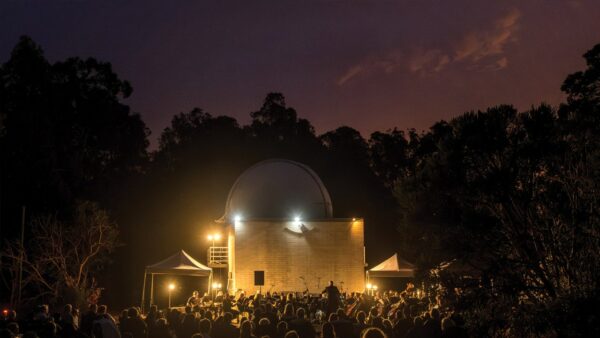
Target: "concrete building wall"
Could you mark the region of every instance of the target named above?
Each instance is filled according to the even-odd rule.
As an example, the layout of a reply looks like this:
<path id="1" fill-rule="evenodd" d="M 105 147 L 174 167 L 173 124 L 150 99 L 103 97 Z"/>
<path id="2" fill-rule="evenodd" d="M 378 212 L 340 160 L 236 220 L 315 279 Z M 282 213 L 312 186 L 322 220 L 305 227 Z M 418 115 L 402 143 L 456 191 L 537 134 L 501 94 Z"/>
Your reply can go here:
<path id="1" fill-rule="evenodd" d="M 308 288 L 311 293 L 321 292 L 331 279 L 342 291 L 363 291 L 365 286 L 364 273 L 364 223 L 362 219 L 350 220 L 333 219 L 325 221 L 292 222 L 286 221 L 239 221 L 231 228 L 229 244 L 230 266 L 233 282 L 229 290 L 234 291 L 239 289 L 251 292 L 258 289 L 254 284 L 254 271 L 259 270 L 265 271 L 265 285 L 262 291 L 303 291 Z"/>

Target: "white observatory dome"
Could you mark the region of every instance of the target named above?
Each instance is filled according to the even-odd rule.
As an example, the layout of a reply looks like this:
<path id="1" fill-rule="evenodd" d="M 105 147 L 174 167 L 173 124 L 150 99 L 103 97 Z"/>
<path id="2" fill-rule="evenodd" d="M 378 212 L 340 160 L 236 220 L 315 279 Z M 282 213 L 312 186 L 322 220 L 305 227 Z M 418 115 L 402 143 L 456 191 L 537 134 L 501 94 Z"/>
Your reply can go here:
<path id="1" fill-rule="evenodd" d="M 242 219 L 293 219 L 297 217 L 304 219 L 320 219 L 333 217 L 331 198 L 326 188 L 316 173 L 307 166 L 294 161 L 282 159 L 271 159 L 257 163 L 243 172 L 234 183 L 229 193 L 226 204 L 223 219 L 231 221 L 238 216 Z"/>

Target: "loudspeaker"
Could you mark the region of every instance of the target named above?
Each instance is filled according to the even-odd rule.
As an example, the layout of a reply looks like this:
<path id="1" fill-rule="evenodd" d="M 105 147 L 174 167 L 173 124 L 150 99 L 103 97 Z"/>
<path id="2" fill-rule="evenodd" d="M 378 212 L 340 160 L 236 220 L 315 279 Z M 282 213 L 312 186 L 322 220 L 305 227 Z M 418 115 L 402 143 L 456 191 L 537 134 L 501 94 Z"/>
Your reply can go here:
<path id="1" fill-rule="evenodd" d="M 254 271 L 254 285 L 257 286 L 264 286 L 264 271 Z"/>

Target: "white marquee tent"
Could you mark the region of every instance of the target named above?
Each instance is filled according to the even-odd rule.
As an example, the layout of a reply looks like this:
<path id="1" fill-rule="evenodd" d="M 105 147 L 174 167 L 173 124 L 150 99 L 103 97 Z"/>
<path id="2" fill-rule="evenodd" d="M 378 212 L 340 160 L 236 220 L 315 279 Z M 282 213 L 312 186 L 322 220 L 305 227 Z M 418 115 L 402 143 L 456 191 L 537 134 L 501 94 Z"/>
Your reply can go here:
<path id="1" fill-rule="evenodd" d="M 395 254 L 376 266 L 371 269 L 367 271 L 367 279 L 374 277 L 414 277 L 415 266 L 401 258 L 395 252 Z"/>
<path id="2" fill-rule="evenodd" d="M 144 309 L 146 282 L 147 276 L 151 275 L 150 290 L 150 304 L 154 304 L 154 275 L 160 274 L 179 275 L 205 277 L 209 277 L 209 286 L 212 278 L 212 269 L 200 263 L 183 250 L 180 251 L 169 257 L 159 262 L 152 265 L 148 265 L 145 269 L 142 296 L 142 311 Z"/>

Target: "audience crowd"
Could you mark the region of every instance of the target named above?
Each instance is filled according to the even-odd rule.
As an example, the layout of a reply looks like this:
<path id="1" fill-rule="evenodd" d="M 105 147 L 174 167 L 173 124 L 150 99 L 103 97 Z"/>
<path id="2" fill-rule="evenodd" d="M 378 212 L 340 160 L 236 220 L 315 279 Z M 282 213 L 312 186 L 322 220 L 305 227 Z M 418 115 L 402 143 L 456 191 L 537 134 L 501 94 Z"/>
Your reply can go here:
<path id="1" fill-rule="evenodd" d="M 461 315 L 443 303 L 442 297 L 427 296 L 415 291 L 411 284 L 403 292 L 391 291 L 383 292 L 340 294 L 332 284 L 322 295 L 312 296 L 308 294 L 289 293 L 285 294 L 271 293 L 246 296 L 243 292 L 234 297 L 220 294 L 212 298 L 205 294 L 202 298 L 195 292 L 184 308 L 173 308 L 162 311 L 153 304 L 145 315 L 136 307 L 129 308 L 114 316 L 110 314 L 106 306 L 92 304 L 82 313 L 68 304 L 61 311 L 51 312 L 47 305 L 38 306 L 30 315 L 21 317 L 14 311 L 6 312 L 0 324 L 0 338 L 230 338 L 364 338 L 441 338 L 468 337 Z"/>

